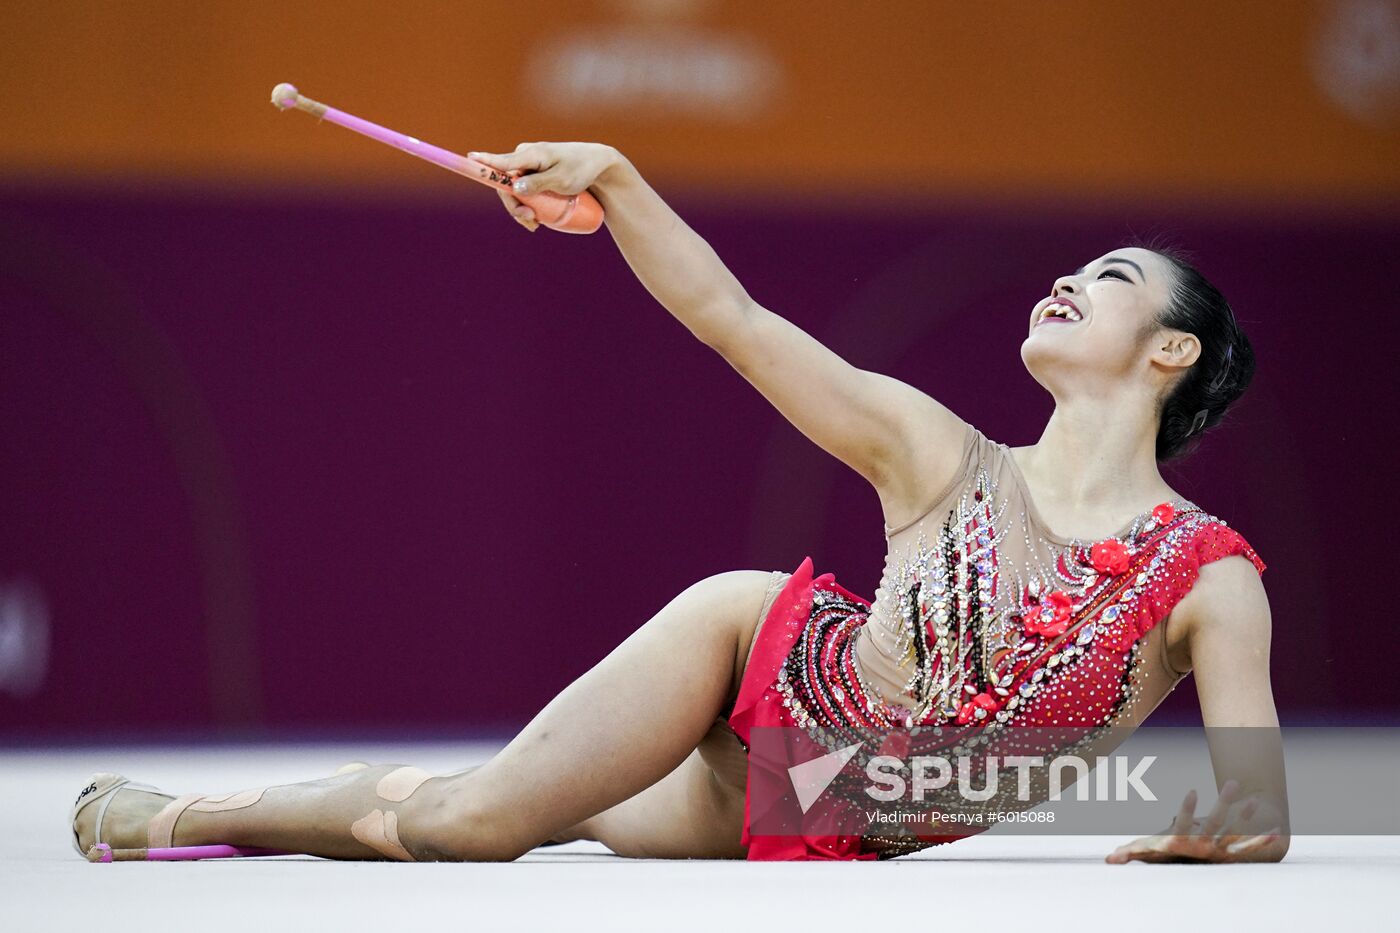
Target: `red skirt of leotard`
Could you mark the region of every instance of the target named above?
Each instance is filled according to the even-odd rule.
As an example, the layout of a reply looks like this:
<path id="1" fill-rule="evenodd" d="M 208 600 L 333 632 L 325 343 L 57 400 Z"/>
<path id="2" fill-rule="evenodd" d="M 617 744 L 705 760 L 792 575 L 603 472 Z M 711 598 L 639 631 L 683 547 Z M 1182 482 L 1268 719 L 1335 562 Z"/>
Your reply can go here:
<path id="1" fill-rule="evenodd" d="M 833 574 L 827 573 L 813 579 L 813 564 L 809 556 L 803 560 L 774 601 L 759 630 L 729 723 L 748 748 L 752 729 L 759 727 L 795 727 L 795 722 L 774 685 L 780 669 L 809 618 L 816 589 L 829 589 L 868 606 L 869 602 L 837 584 Z M 771 779 L 786 780 L 783 775 L 754 772 L 756 768 L 772 770 L 780 766 L 772 762 L 757 761 L 751 754 L 746 792 L 745 819 L 742 841 L 748 848 L 749 860 L 876 859 L 874 852 L 861 852 L 861 836 L 775 835 L 754 835 L 748 830 L 755 816 L 755 785 L 776 786 Z"/>
<path id="2" fill-rule="evenodd" d="M 781 741 L 782 753 L 768 754 L 773 743 L 766 743 L 765 754 L 753 754 L 753 730 L 760 728 L 799 728 L 776 685 L 779 672 L 814 615 L 814 596 L 820 589 L 839 595 L 868 611 L 870 602 L 839 585 L 831 572 L 814 578 L 811 557 L 803 559 L 774 601 L 759 630 L 729 723 L 749 751 L 743 838 L 749 860 L 874 860 L 880 853 L 864 849 L 861 834 L 831 835 L 796 831 L 778 835 L 752 833 L 749 828 L 757 823 L 767 826 L 787 825 L 783 813 L 790 815 L 790 801 L 783 803 L 791 786 L 787 769 L 825 751 L 814 743 Z M 849 803 L 833 802 L 834 809 L 803 814 L 807 823 L 829 827 L 851 824 Z M 947 843 L 976 834 L 917 836 L 917 847 Z M 862 705 L 868 697 L 851 698 Z"/>

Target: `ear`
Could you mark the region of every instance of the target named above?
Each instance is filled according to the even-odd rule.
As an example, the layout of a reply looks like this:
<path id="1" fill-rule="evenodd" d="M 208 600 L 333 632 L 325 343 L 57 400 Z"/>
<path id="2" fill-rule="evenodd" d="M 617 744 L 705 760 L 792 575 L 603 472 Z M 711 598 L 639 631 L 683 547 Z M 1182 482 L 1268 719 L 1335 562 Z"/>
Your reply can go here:
<path id="1" fill-rule="evenodd" d="M 1201 345 L 1195 335 L 1181 331 L 1166 329 L 1153 337 L 1151 360 L 1171 369 L 1185 369 L 1196 362 L 1201 352 Z"/>

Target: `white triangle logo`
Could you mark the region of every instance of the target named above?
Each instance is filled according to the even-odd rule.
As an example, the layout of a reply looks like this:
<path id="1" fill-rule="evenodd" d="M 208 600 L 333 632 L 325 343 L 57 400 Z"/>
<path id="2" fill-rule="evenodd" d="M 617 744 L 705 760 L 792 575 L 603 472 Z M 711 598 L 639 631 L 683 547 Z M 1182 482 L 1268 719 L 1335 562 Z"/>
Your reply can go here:
<path id="1" fill-rule="evenodd" d="M 788 772 L 802 812 L 806 813 L 860 748 L 863 743 L 856 743 L 822 756 L 789 768 Z"/>

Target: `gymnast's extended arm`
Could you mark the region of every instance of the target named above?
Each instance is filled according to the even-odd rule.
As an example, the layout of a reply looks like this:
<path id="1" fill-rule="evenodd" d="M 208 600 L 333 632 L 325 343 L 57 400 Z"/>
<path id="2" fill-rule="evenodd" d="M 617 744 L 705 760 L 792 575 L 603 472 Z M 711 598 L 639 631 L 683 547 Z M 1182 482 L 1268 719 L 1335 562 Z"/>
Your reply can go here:
<path id="1" fill-rule="evenodd" d="M 521 193 L 549 190 L 568 195 L 589 189 L 605 207 L 606 224 L 627 262 L 647 290 L 701 341 L 714 349 L 760 392 L 805 436 L 868 479 L 881 495 L 887 515 L 921 506 L 929 488 L 941 488 L 957 467 L 966 424 L 951 411 L 921 391 L 898 380 L 851 365 L 793 323 L 757 304 L 707 243 L 680 218 L 645 181 L 632 164 L 612 147 L 589 143 L 530 143 L 505 156 L 479 152 L 473 156 L 508 171 L 528 171 Z M 528 208 L 501 191 L 508 209 L 527 225 L 534 219 Z"/>

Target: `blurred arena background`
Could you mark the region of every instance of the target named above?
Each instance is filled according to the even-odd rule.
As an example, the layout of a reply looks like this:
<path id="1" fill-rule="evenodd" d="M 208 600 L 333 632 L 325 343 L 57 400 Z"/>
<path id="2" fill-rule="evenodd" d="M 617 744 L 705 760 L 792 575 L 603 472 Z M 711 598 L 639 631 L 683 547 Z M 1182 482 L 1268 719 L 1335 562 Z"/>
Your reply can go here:
<path id="1" fill-rule="evenodd" d="M 793 569 L 804 556 L 869 597 L 884 559 L 879 502 L 861 480 L 805 440 L 713 352 L 698 343 L 637 285 L 609 238 L 523 232 L 484 189 L 343 130 L 273 109 L 267 94 L 281 80 L 324 102 L 454 150 L 508 151 L 521 141 L 586 138 L 616 145 L 728 263 L 754 296 L 853 361 L 919 385 L 1001 442 L 1032 444 L 1051 407 L 1018 358 L 1029 312 L 1058 276 L 1135 236 L 1167 234 L 1189 249 L 1232 302 L 1260 357 L 1255 386 L 1194 458 L 1165 472 L 1171 484 L 1242 531 L 1263 557 L 1275 622 L 1274 685 L 1285 722 L 1390 722 L 1397 716 L 1384 572 L 1394 532 L 1396 285 L 1400 254 L 1400 4 L 1386 0 L 862 4 L 661 0 L 562 3 L 154 2 L 11 2 L 0 85 L 0 741 L 14 748 L 84 741 L 505 736 L 690 582 L 728 568 Z M 1188 681 L 1159 716 L 1180 723 L 1198 717 Z"/>

